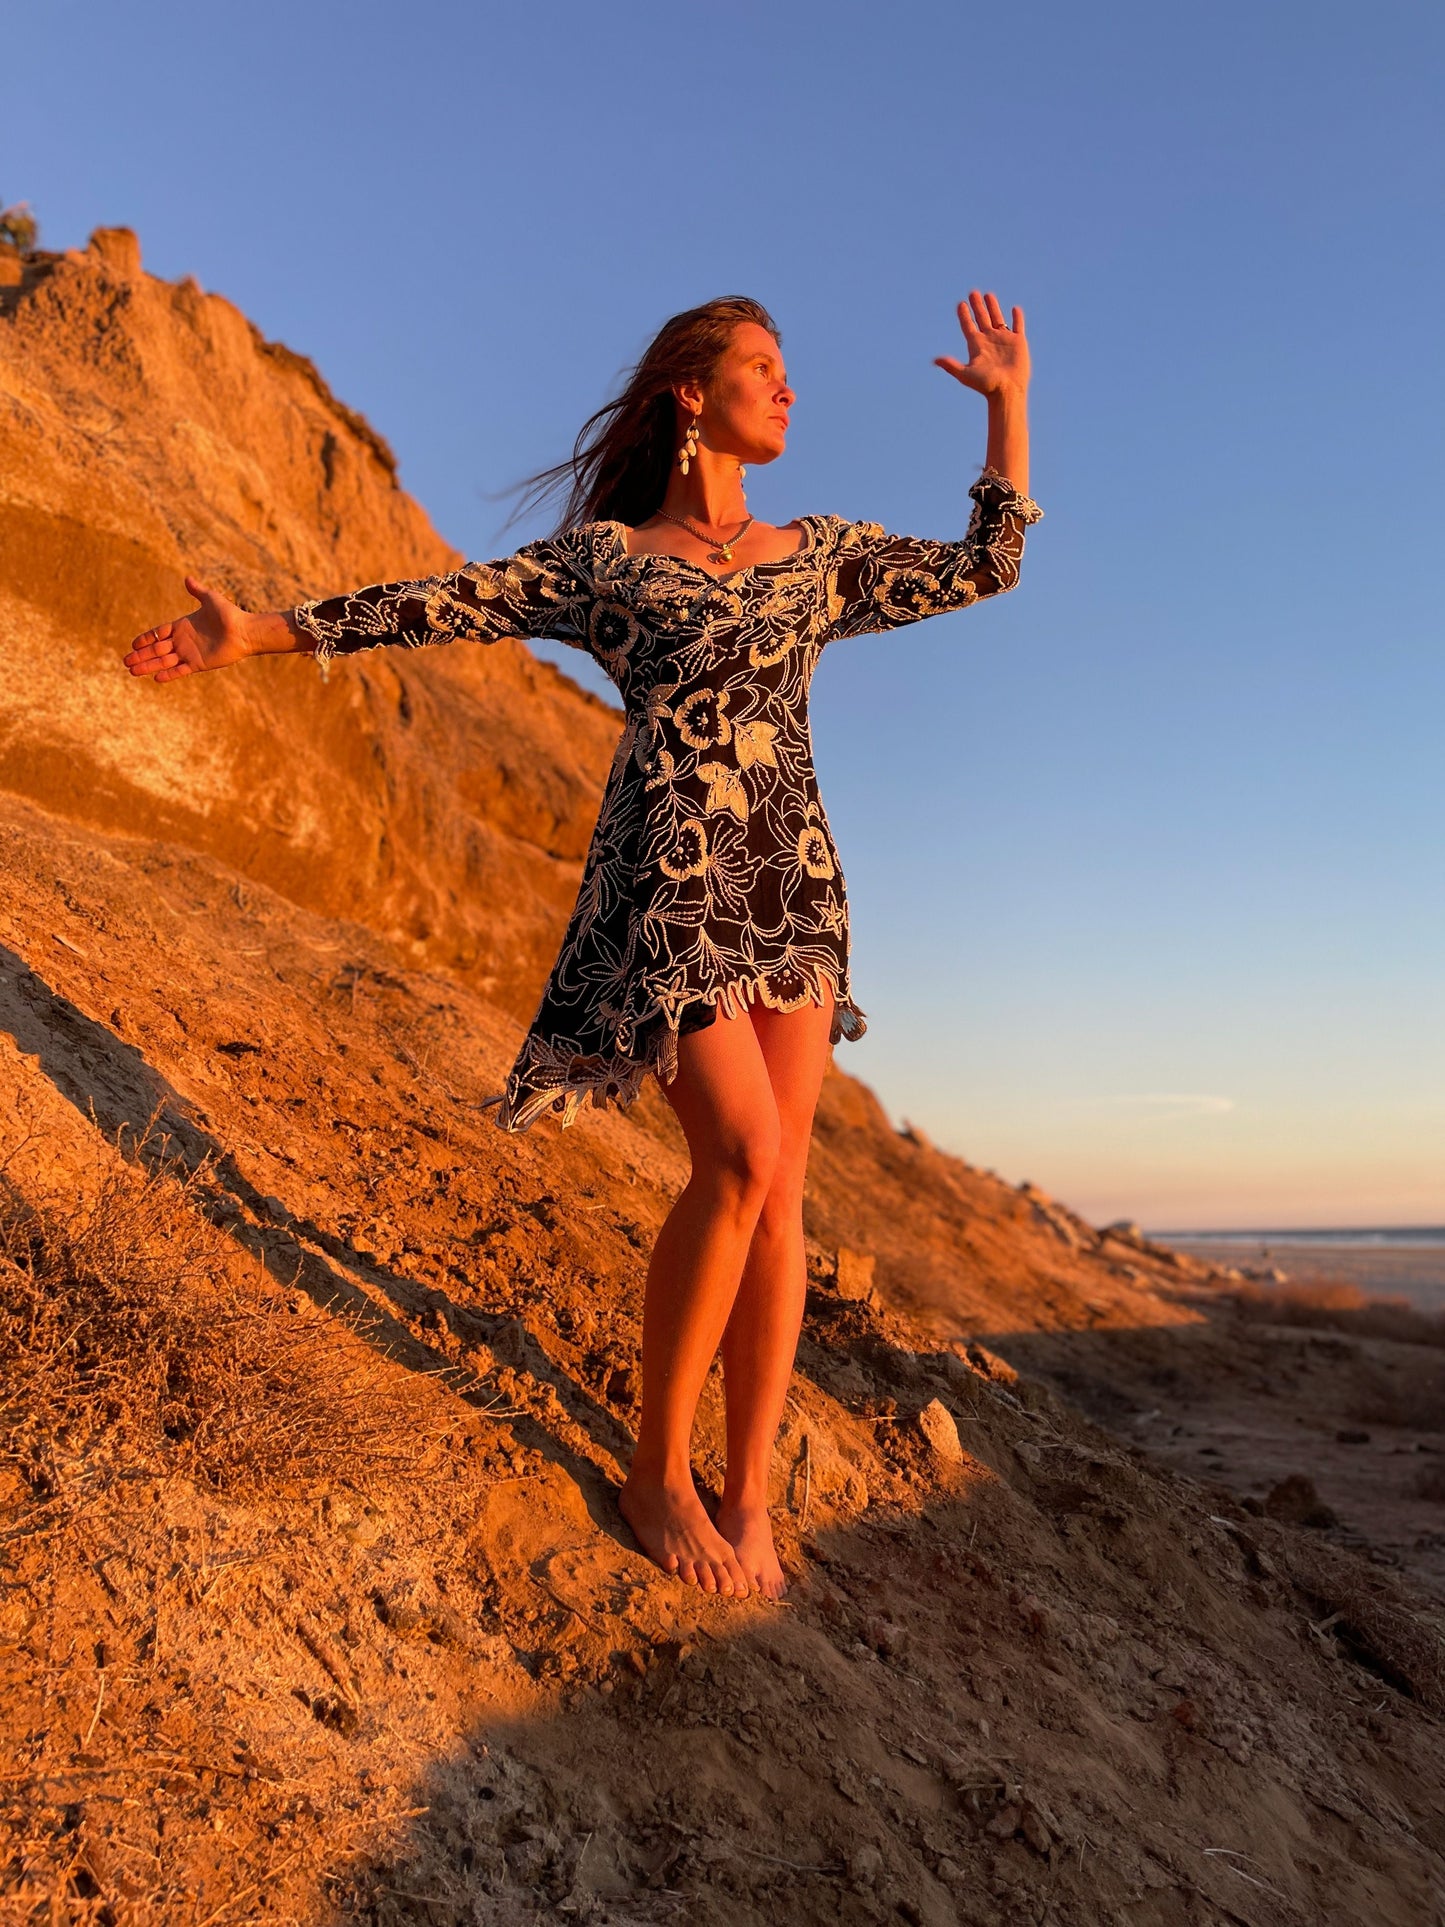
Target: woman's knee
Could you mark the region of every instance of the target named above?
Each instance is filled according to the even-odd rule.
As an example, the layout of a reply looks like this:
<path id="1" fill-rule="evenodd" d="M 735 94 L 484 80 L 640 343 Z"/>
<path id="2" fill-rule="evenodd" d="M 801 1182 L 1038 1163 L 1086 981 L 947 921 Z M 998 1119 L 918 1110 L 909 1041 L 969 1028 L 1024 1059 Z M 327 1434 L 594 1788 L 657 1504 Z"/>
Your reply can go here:
<path id="1" fill-rule="evenodd" d="M 717 1135 L 705 1160 L 713 1182 L 735 1206 L 754 1215 L 761 1209 L 773 1185 L 781 1149 L 781 1130 L 776 1113 L 760 1109 L 758 1114 L 739 1121 L 735 1127 Z"/>
<path id="2" fill-rule="evenodd" d="M 801 1226 L 806 1172 L 806 1159 L 790 1156 L 785 1138 L 759 1213 L 760 1226 L 773 1233 L 790 1231 Z"/>

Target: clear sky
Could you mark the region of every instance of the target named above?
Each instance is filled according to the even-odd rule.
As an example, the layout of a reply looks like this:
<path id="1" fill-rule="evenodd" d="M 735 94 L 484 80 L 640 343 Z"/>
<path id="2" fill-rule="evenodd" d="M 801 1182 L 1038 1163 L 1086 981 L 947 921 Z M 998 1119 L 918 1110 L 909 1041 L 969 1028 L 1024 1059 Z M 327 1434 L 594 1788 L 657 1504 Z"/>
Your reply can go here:
<path id="1" fill-rule="evenodd" d="M 13 0 L 6 12 L 0 199 L 31 201 L 48 247 L 80 245 L 95 224 L 134 225 L 152 273 L 195 276 L 317 364 L 397 447 L 405 484 L 468 554 L 498 555 L 542 528 L 506 521 L 496 491 L 558 455 L 667 313 L 719 292 L 755 294 L 777 315 L 798 400 L 788 456 L 748 480 L 755 514 L 838 511 L 919 535 L 960 533 L 984 442 L 983 403 L 930 364 L 959 346 L 952 305 L 973 284 L 1025 306 L 1035 354 L 1033 493 L 1042 505 L 1017 593 L 977 609 L 830 649 L 814 687 L 814 732 L 825 798 L 850 880 L 857 992 L 873 1028 L 839 1059 L 943 1145 L 1012 1179 L 1030 1178 L 1097 1219 L 1127 1214 L 1154 1226 L 1445 1222 L 1445 763 L 1441 600 L 1443 11 L 1435 4 L 1219 0 L 1209 6 L 744 0 L 721 6 L 474 0 L 184 0 Z"/>

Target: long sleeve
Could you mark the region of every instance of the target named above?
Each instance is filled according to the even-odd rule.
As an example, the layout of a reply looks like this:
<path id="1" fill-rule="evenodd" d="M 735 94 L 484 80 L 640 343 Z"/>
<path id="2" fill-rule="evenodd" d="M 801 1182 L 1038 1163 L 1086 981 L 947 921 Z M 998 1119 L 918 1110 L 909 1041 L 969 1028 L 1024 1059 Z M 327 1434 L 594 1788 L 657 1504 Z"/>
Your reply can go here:
<path id="1" fill-rule="evenodd" d="M 509 557 L 486 563 L 468 562 L 454 572 L 426 578 L 389 581 L 301 604 L 291 612 L 298 626 L 315 639 L 318 662 L 387 644 L 418 647 L 460 640 L 491 642 L 504 638 L 550 637 L 586 650 L 588 592 L 575 567 L 565 540 L 545 539 L 531 543 Z"/>
<path id="2" fill-rule="evenodd" d="M 874 523 L 842 524 L 838 534 L 830 585 L 829 639 L 887 630 L 1013 589 L 1018 580 L 1026 526 L 1040 519 L 1044 511 L 992 468 L 986 468 L 968 491 L 975 504 L 965 536 L 957 541 L 937 541 L 890 534 Z"/>

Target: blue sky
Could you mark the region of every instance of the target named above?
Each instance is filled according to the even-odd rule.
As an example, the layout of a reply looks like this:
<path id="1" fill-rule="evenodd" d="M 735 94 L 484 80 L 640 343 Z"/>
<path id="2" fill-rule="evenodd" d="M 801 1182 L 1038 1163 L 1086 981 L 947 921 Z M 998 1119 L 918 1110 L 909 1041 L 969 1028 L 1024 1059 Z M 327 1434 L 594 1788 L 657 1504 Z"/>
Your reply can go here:
<path id="1" fill-rule="evenodd" d="M 22 0 L 8 8 L 0 199 L 32 202 L 47 246 L 81 245 L 95 224 L 134 225 L 152 273 L 195 276 L 317 363 L 397 447 L 405 483 L 459 548 L 493 556 L 542 529 L 506 521 L 496 491 L 558 455 L 666 314 L 716 292 L 754 293 L 777 315 L 798 400 L 787 458 L 748 481 L 755 514 L 839 511 L 923 535 L 958 533 L 983 450 L 983 404 L 930 364 L 958 343 L 952 305 L 973 284 L 1025 306 L 1035 354 L 1033 492 L 1043 505 L 1017 593 L 990 605 L 829 651 L 813 692 L 823 791 L 850 880 L 857 992 L 873 1028 L 839 1060 L 948 1148 L 1014 1179 L 1031 1178 L 1096 1218 L 1127 1214 L 1157 1226 L 1445 1222 L 1445 918 L 1442 757 L 1440 228 L 1445 15 L 1430 5 L 1037 3 L 1028 7 L 787 0 L 693 11 L 655 4 L 129 4 Z"/>

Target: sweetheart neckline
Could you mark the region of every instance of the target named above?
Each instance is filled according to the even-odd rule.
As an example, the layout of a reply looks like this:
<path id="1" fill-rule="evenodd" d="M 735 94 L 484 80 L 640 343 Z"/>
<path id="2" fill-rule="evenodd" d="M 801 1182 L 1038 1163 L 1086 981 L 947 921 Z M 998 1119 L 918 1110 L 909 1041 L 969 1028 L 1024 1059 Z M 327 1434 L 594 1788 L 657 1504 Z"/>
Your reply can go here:
<path id="1" fill-rule="evenodd" d="M 774 568 L 795 562 L 807 554 L 811 554 L 816 546 L 814 518 L 803 515 L 793 518 L 802 528 L 808 539 L 784 557 L 760 561 L 722 575 L 715 574 L 699 563 L 667 551 L 646 551 L 635 554 L 628 549 L 625 532 L 628 526 L 619 520 L 610 520 L 608 526 L 614 531 L 614 540 L 623 559 L 634 562 L 669 561 L 703 576 L 712 582 L 724 586 L 760 569 Z"/>

